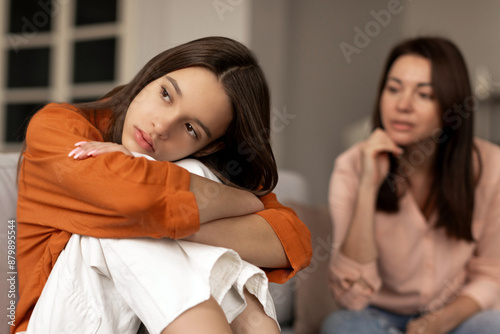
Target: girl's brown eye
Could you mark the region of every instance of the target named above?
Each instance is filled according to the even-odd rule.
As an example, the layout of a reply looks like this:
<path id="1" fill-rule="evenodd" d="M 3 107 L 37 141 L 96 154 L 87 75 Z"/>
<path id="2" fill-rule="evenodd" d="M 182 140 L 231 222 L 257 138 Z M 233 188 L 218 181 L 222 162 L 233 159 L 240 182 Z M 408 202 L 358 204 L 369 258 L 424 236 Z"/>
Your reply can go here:
<path id="1" fill-rule="evenodd" d="M 187 132 L 192 136 L 197 139 L 198 137 L 198 136 L 192 125 L 188 123 L 185 124 Z"/>
<path id="2" fill-rule="evenodd" d="M 161 94 L 164 99 L 168 102 L 170 102 L 171 101 L 170 96 L 168 92 L 165 88 L 162 87 L 162 91 Z"/>

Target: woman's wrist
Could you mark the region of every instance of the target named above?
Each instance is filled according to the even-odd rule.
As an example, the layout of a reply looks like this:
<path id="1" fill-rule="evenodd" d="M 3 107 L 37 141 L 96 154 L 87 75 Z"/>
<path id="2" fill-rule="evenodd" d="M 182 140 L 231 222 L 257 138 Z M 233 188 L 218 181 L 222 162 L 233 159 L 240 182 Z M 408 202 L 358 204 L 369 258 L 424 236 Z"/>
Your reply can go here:
<path id="1" fill-rule="evenodd" d="M 359 190 L 364 192 L 369 191 L 367 192 L 378 193 L 378 191 L 380 186 L 379 182 L 375 180 L 372 176 L 366 175 L 362 175 L 361 180 L 360 178 Z"/>

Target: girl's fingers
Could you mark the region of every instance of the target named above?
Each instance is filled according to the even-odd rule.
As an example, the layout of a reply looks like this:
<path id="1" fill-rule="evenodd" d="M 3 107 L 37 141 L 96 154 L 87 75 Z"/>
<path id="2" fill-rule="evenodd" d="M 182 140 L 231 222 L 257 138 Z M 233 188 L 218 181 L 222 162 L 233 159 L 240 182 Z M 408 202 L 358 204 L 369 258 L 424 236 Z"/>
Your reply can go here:
<path id="1" fill-rule="evenodd" d="M 91 154 L 89 153 L 92 153 L 96 151 L 95 149 L 79 147 L 78 147 L 74 149 L 68 154 L 69 157 L 73 157 L 75 159 L 84 159 L 90 156 Z"/>
<path id="2" fill-rule="evenodd" d="M 72 157 L 79 149 L 80 148 L 76 148 L 72 150 L 68 155 L 70 157 Z"/>

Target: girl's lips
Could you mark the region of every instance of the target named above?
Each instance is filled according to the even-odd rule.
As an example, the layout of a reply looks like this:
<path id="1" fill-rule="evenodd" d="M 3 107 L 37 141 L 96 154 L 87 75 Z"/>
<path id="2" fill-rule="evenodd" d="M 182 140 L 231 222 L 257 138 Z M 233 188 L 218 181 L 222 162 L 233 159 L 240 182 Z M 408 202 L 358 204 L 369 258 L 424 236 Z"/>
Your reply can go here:
<path id="1" fill-rule="evenodd" d="M 393 121 L 391 122 L 391 126 L 394 130 L 401 131 L 408 131 L 412 129 L 413 129 L 414 125 L 411 123 L 399 121 Z"/>
<path id="2" fill-rule="evenodd" d="M 152 140 L 148 134 L 136 128 L 134 133 L 136 142 L 137 142 L 140 147 L 149 152 L 154 152 L 154 146 Z"/>

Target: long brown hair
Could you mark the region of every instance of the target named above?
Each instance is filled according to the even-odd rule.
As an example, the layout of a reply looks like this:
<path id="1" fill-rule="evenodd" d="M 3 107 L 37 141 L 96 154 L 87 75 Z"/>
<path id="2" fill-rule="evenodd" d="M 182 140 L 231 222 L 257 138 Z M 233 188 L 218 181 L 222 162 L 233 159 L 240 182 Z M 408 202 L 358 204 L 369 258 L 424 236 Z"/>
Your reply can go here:
<path id="1" fill-rule="evenodd" d="M 231 102 L 233 118 L 225 134 L 221 139 L 224 148 L 210 155 L 198 158 L 220 177 L 224 183 L 248 190 L 260 195 L 268 194 L 276 185 L 278 178 L 276 163 L 270 144 L 270 94 L 264 74 L 252 52 L 242 44 L 232 39 L 221 37 L 206 37 L 183 44 L 165 51 L 151 59 L 128 84 L 114 88 L 100 100 L 76 105 L 80 112 L 88 115 L 94 112 L 112 110 L 109 126 L 103 132 L 104 140 L 120 143 L 127 109 L 134 98 L 149 83 L 173 71 L 189 67 L 198 66 L 206 68 L 215 74 L 223 86 Z"/>
<path id="2" fill-rule="evenodd" d="M 403 55 L 417 55 L 430 60 L 432 71 L 432 85 L 440 110 L 442 122 L 442 131 L 436 140 L 437 146 L 434 164 L 433 182 L 429 194 L 429 199 L 439 214 L 435 228 L 444 228 L 448 237 L 469 241 L 473 241 L 471 225 L 474 207 L 474 193 L 476 182 L 474 175 L 473 160 L 473 151 L 476 151 L 479 163 L 479 176 L 481 168 L 481 159 L 473 141 L 474 95 L 473 97 L 466 64 L 460 50 L 449 40 L 437 37 L 421 37 L 404 41 L 393 48 L 388 57 L 379 86 L 378 95 L 372 120 L 374 129 L 378 127 L 383 128 L 381 118 L 380 101 L 386 82 L 388 74 L 394 62 Z M 400 170 L 399 162 L 391 156 L 390 171 L 386 179 L 381 185 L 377 201 L 377 209 L 386 212 L 394 212 L 399 210 L 398 202 L 399 198 L 396 179 Z"/>

